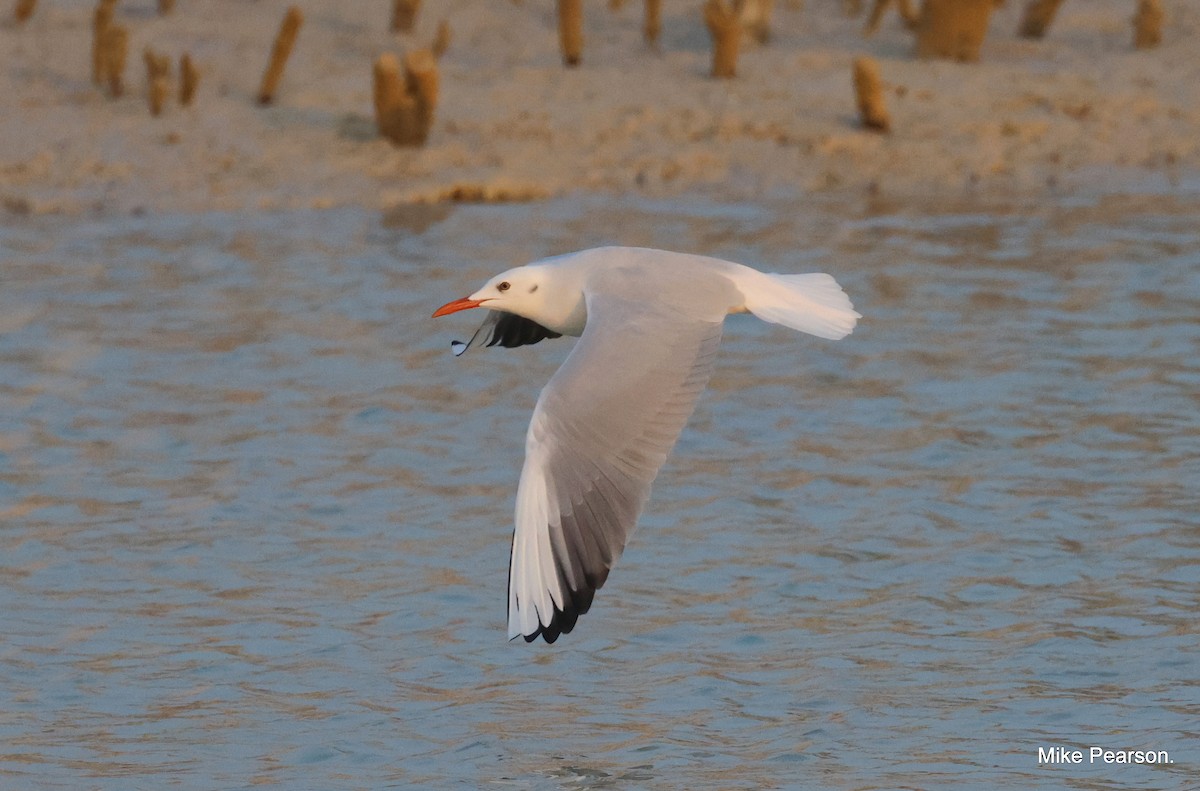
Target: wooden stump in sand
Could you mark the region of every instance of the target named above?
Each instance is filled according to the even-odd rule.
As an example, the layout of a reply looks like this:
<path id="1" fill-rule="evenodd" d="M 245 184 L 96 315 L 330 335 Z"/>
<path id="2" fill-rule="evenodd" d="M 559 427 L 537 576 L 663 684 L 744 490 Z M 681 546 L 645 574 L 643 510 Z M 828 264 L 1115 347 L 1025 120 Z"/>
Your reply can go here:
<path id="1" fill-rule="evenodd" d="M 171 64 L 168 56 L 157 53 L 148 46 L 143 53 L 144 61 L 147 71 L 147 94 L 148 104 L 152 115 L 157 117 L 162 113 L 170 90 Z"/>
<path id="2" fill-rule="evenodd" d="M 645 0 L 644 8 L 643 32 L 645 41 L 652 46 L 657 46 L 659 36 L 661 29 L 661 0 Z"/>
<path id="3" fill-rule="evenodd" d="M 1030 0 L 1024 10 L 1018 31 L 1020 37 L 1038 39 L 1043 38 L 1057 11 L 1063 0 Z"/>
<path id="4" fill-rule="evenodd" d="M 439 22 L 435 37 L 430 48 L 434 56 L 440 60 L 449 47 L 452 37 L 452 33 L 451 28 L 447 20 L 444 19 Z"/>
<path id="5" fill-rule="evenodd" d="M 943 58 L 969 62 L 978 61 L 990 18 L 996 0 L 925 0 L 917 27 L 916 55 L 922 58 Z"/>
<path id="6" fill-rule="evenodd" d="M 122 96 L 124 92 L 124 84 L 123 79 L 127 56 L 128 42 L 128 32 L 125 27 L 117 25 L 111 25 L 104 30 L 101 47 L 102 53 L 104 80 L 108 86 L 110 95 L 114 98 Z"/>
<path id="7" fill-rule="evenodd" d="M 879 26 L 886 11 L 890 4 L 890 0 L 875 0 L 862 34 L 866 38 L 873 36 L 878 30 Z"/>
<path id="8" fill-rule="evenodd" d="M 179 101 L 182 106 L 187 107 L 192 104 L 199 80 L 199 74 L 189 54 L 184 52 L 180 60 L 180 90 Z"/>
<path id="9" fill-rule="evenodd" d="M 390 28 L 394 32 L 412 32 L 419 10 L 421 0 L 393 0 L 392 14 Z"/>
<path id="10" fill-rule="evenodd" d="M 174 10 L 174 0 L 158 0 L 157 7 L 159 15 L 168 15 Z"/>
<path id="11" fill-rule="evenodd" d="M 854 62 L 853 69 L 854 83 L 859 113 L 863 126 L 874 131 L 887 132 L 890 128 L 890 118 L 883 99 L 883 87 L 878 62 L 869 57 L 858 57 Z"/>
<path id="12" fill-rule="evenodd" d="M 560 43 L 564 64 L 569 67 L 576 67 L 581 61 L 583 42 L 583 19 L 582 0 L 557 0 L 558 23 Z"/>
<path id="13" fill-rule="evenodd" d="M 269 105 L 274 99 L 274 95 L 303 22 L 303 15 L 297 6 L 290 6 L 285 15 L 273 46 L 269 62 L 263 77 L 258 96 L 258 102 L 262 105 Z"/>
<path id="14" fill-rule="evenodd" d="M 742 27 L 736 5 L 731 8 L 726 6 L 724 0 L 707 0 L 704 9 L 705 22 L 713 41 L 712 78 L 732 78 L 736 76 L 736 65 L 739 52 Z"/>
<path id="15" fill-rule="evenodd" d="M 94 85 L 102 85 L 106 78 L 105 57 L 105 34 L 111 26 L 114 8 L 116 0 L 100 0 L 93 13 L 92 81 Z"/>
<path id="16" fill-rule="evenodd" d="M 402 72 L 398 58 L 389 52 L 377 57 L 373 67 L 373 100 L 377 127 L 381 135 L 401 145 L 405 136 L 402 132 L 402 115 L 406 110 L 407 99 Z"/>
<path id="17" fill-rule="evenodd" d="M 23 23 L 31 17 L 36 7 L 36 0 L 18 0 L 14 9 L 14 17 L 17 23 Z"/>
<path id="18" fill-rule="evenodd" d="M 402 75 L 400 61 L 390 53 L 380 56 L 374 64 L 373 94 L 377 125 L 381 134 L 399 146 L 420 146 L 426 142 L 433 120 L 438 97 L 438 73 L 435 56 L 428 50 L 417 50 L 405 56 Z"/>
<path id="19" fill-rule="evenodd" d="M 1139 49 L 1144 49 L 1156 47 L 1161 43 L 1161 34 L 1163 19 L 1163 12 L 1161 0 L 1139 0 L 1138 9 L 1133 19 L 1134 29 L 1134 48 Z"/>

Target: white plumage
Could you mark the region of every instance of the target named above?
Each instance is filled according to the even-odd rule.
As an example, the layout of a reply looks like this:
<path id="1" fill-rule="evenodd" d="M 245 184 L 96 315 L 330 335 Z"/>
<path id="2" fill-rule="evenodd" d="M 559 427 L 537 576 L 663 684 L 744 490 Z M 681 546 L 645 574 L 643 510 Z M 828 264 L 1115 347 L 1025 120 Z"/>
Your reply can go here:
<path id="1" fill-rule="evenodd" d="M 838 339 L 850 333 L 860 316 L 835 280 L 827 274 L 776 275 L 714 258 L 640 248 L 606 247 L 574 253 L 503 272 L 469 297 L 446 304 L 434 316 L 485 305 L 491 312 L 469 344 L 455 344 L 459 354 L 490 331 L 489 345 L 517 346 L 567 334 L 582 337 L 540 395 L 527 434 L 525 463 L 518 488 L 509 581 L 509 636 L 552 641 L 572 630 L 619 557 L 648 498 L 651 484 L 675 443 L 711 373 L 725 315 L 742 312 L 823 338 Z"/>

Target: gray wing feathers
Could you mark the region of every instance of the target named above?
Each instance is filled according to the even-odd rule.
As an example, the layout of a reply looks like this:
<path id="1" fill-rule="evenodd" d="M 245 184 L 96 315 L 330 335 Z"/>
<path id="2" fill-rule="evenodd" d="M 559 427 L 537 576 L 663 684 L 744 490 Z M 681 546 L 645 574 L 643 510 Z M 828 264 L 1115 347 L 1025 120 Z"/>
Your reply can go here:
<path id="1" fill-rule="evenodd" d="M 573 628 L 578 616 L 586 612 L 622 551 L 649 496 L 651 484 L 676 441 L 712 371 L 728 301 L 737 297 L 717 287 L 708 301 L 689 300 L 687 314 L 668 302 L 651 303 L 604 291 L 588 297 L 588 323 L 580 342 L 540 395 L 527 438 L 526 459 L 517 496 L 516 523 L 510 567 L 509 632 L 531 641 L 540 634 L 550 643 Z"/>

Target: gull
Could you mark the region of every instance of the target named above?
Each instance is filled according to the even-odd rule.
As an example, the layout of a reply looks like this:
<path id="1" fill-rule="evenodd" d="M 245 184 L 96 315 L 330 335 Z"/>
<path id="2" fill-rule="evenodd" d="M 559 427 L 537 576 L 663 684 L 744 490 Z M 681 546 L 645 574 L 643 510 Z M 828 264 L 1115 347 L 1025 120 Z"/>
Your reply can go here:
<path id="1" fill-rule="evenodd" d="M 540 394 L 527 432 L 525 461 L 517 489 L 508 589 L 508 636 L 532 642 L 540 635 L 549 644 L 573 629 L 619 558 L 650 495 L 652 483 L 682 431 L 712 371 L 726 315 L 747 312 L 763 320 L 823 338 L 838 339 L 850 334 L 861 316 L 833 277 L 827 274 L 770 274 L 736 263 L 698 255 L 635 247 L 601 247 L 546 259 L 497 274 L 475 293 L 437 308 L 433 318 L 484 306 L 489 314 L 468 343 L 452 342 L 452 351 L 459 356 L 478 341 L 514 348 L 569 334 L 580 339 Z"/>

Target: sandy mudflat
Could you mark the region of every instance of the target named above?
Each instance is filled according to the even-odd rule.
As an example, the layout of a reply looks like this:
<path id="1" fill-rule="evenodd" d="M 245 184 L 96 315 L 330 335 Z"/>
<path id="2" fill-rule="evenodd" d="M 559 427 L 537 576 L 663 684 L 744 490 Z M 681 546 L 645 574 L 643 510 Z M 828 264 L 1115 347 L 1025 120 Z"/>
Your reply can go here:
<path id="1" fill-rule="evenodd" d="M 641 2 L 631 0 L 617 13 L 598 0 L 589 3 L 583 65 L 570 71 L 561 66 L 551 1 L 426 0 L 414 35 L 388 32 L 389 2 L 300 0 L 307 18 L 274 106 L 262 109 L 253 101 L 272 39 L 287 4 L 281 0 L 178 0 L 175 13 L 159 18 L 152 0 L 121 0 L 117 21 L 130 27 L 129 90 L 121 99 L 110 99 L 90 83 L 91 2 L 43 0 L 31 20 L 17 27 L 5 1 L 0 36 L 0 200 L 9 212 L 190 211 L 355 205 L 383 207 L 405 202 L 478 197 L 521 199 L 575 191 L 713 194 L 736 200 L 777 192 L 868 190 L 892 194 L 986 192 L 1035 195 L 1047 191 L 1195 188 L 1200 167 L 1200 7 L 1194 0 L 1167 0 L 1164 45 L 1148 52 L 1131 49 L 1133 0 L 1067 0 L 1044 41 L 1027 41 L 1014 35 L 1023 3 L 1011 0 L 995 14 L 979 65 L 918 61 L 911 56 L 912 36 L 892 14 L 874 39 L 862 39 L 863 18 L 847 18 L 840 0 L 778 1 L 769 45 L 746 44 L 735 81 L 709 80 L 709 44 L 697 1 L 666 0 L 660 48 L 651 50 L 641 39 Z M 441 18 L 450 20 L 454 39 L 442 62 L 442 99 L 429 145 L 422 150 L 400 150 L 374 135 L 370 64 L 378 54 L 427 44 Z M 189 51 L 203 74 L 196 104 L 149 117 L 141 52 L 147 44 L 174 57 Z M 895 131 L 886 137 L 857 128 L 849 64 L 861 53 L 880 59 Z"/>

